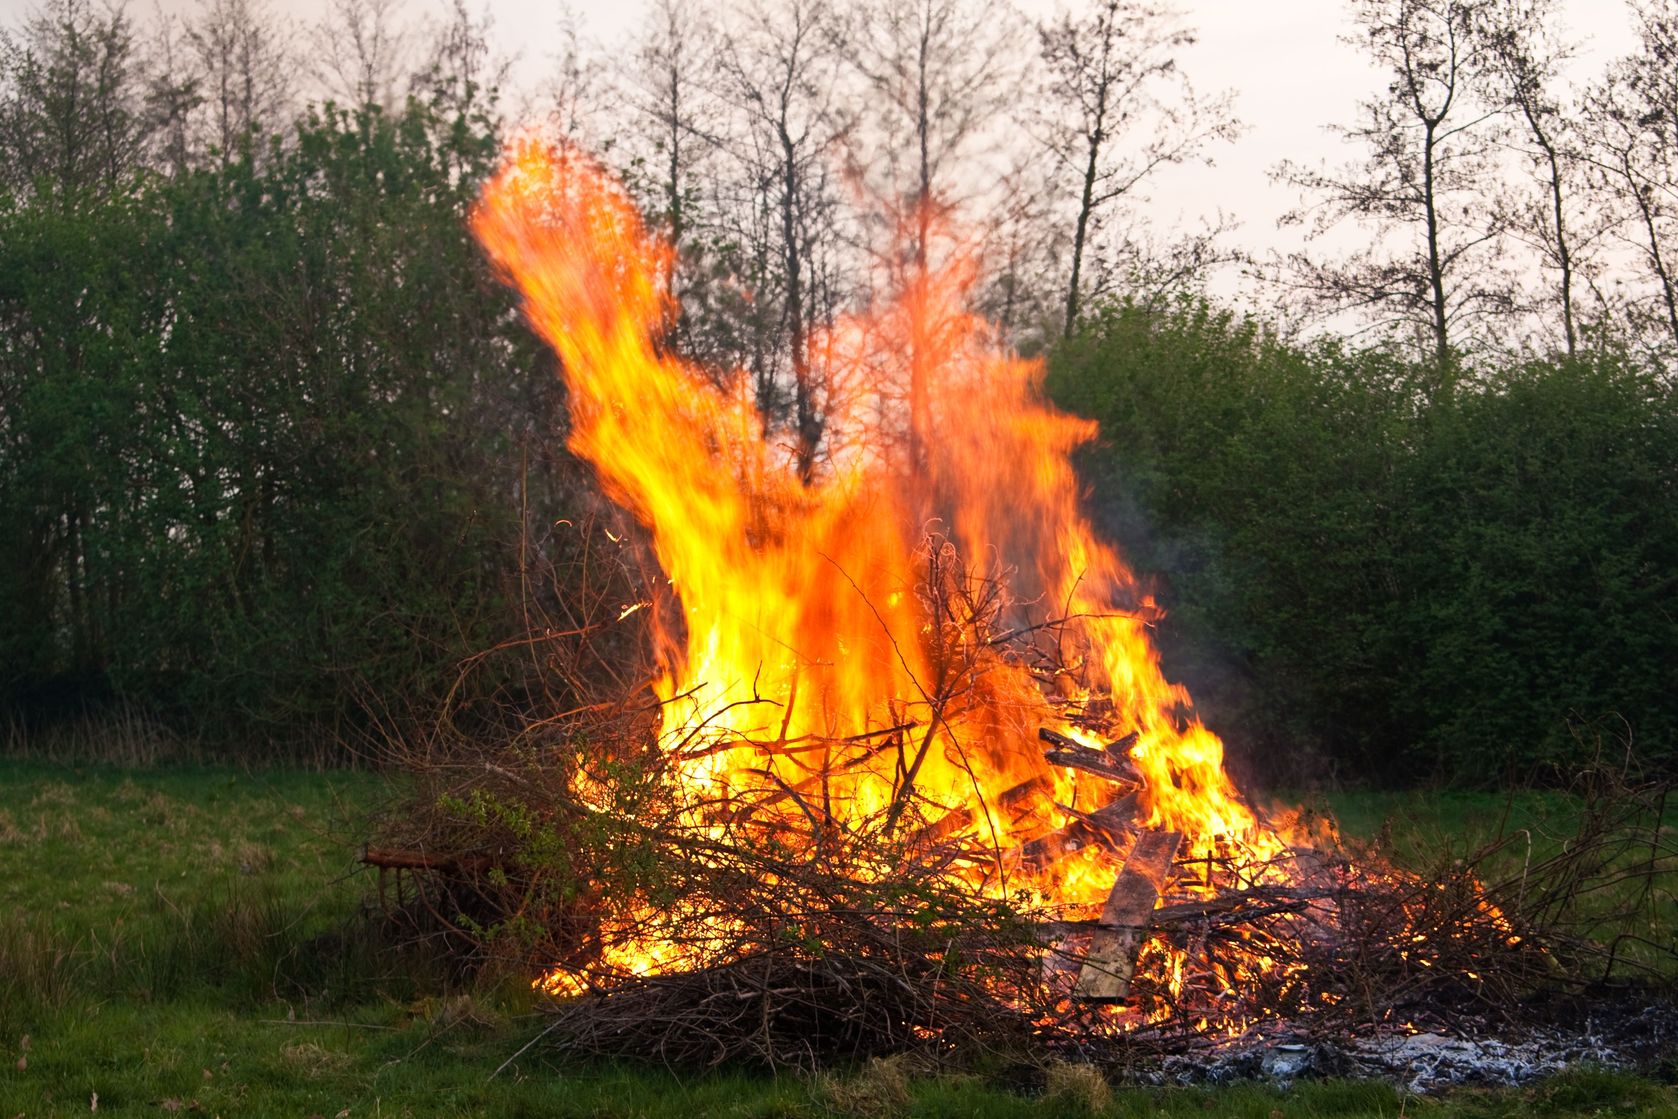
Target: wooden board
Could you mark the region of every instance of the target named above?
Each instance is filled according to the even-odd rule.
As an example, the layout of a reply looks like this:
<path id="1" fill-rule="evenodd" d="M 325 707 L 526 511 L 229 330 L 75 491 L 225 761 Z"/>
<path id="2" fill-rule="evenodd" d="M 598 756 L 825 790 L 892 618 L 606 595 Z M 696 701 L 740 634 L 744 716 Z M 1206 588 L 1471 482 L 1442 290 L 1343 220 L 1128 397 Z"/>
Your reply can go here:
<path id="1" fill-rule="evenodd" d="M 1075 996 L 1088 1001 L 1120 1001 L 1128 996 L 1137 956 L 1147 937 L 1150 917 L 1168 881 L 1181 836 L 1175 832 L 1146 831 L 1140 834 L 1110 893 L 1075 986 Z"/>

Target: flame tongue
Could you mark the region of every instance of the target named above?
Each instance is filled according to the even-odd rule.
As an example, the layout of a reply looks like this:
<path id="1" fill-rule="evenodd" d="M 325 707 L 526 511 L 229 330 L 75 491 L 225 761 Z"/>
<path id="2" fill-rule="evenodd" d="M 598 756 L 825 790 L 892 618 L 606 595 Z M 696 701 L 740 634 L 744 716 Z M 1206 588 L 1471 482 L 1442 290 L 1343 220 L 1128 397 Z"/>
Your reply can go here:
<path id="1" fill-rule="evenodd" d="M 659 336 L 672 311 L 664 286 L 672 251 L 646 230 L 620 183 L 579 150 L 524 144 L 512 154 L 474 212 L 475 234 L 525 297 L 526 315 L 559 355 L 570 392 L 572 450 L 595 465 L 607 493 L 649 527 L 655 553 L 683 605 L 685 633 L 665 633 L 664 732 L 682 780 L 711 800 L 827 776 L 829 810 L 842 821 L 892 810 L 906 783 L 960 827 L 1000 819 L 1012 843 L 1064 824 L 1082 778 L 1049 770 L 1035 732 L 1046 725 L 1096 747 L 1101 739 L 1066 720 L 1064 703 L 1110 703 L 1101 732 L 1131 736 L 1147 824 L 1184 833 L 1190 853 L 1259 829 L 1222 770 L 1222 743 L 1188 714 L 1188 694 L 1164 679 L 1146 629 L 1155 612 L 1120 559 L 1096 539 L 1080 513 L 1069 451 L 1095 434 L 1093 424 L 1054 411 L 1040 399 L 1041 367 L 1009 356 L 962 306 L 973 272 L 959 252 L 866 315 L 841 322 L 812 343 L 823 387 L 824 452 L 810 478 L 755 403 L 743 374 L 721 379 L 660 349 Z M 1025 607 L 1062 621 L 1051 630 L 1061 659 L 1072 666 L 1058 707 L 1019 659 L 999 653 L 997 628 L 1018 623 Z M 1099 906 L 1107 884 L 1057 885 L 1067 902 Z M 898 752 L 872 748 L 891 728 L 904 728 Z M 914 433 L 908 419 L 911 380 L 919 402 Z M 1022 812 L 1016 792 L 1035 789 Z"/>

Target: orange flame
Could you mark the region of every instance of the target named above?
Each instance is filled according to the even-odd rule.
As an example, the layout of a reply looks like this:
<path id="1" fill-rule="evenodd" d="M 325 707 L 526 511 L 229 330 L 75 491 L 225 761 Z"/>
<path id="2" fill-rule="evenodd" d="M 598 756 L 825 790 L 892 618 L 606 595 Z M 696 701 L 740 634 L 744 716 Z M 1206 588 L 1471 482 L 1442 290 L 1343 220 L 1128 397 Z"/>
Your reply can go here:
<path id="1" fill-rule="evenodd" d="M 558 354 L 570 393 L 570 448 L 593 464 L 608 495 L 648 527 L 656 557 L 682 604 L 682 628 L 659 631 L 664 744 L 697 799 L 723 799 L 822 781 L 824 811 L 842 821 L 895 810 L 912 785 L 921 819 L 949 818 L 1001 848 L 1066 825 L 1065 804 L 1090 803 L 1102 779 L 1050 768 L 1036 733 L 1043 726 L 1095 748 L 1104 740 L 1072 712 L 1101 710 L 1101 736 L 1129 739 L 1144 824 L 1183 833 L 1185 857 L 1207 856 L 1220 844 L 1244 844 L 1259 860 L 1281 849 L 1225 776 L 1221 741 L 1193 716 L 1187 692 L 1164 678 L 1148 630 L 1159 613 L 1120 558 L 1097 538 L 1080 510 L 1070 451 L 1095 436 L 1094 424 L 1056 411 L 1041 398 L 1041 365 L 1012 356 L 964 305 L 976 269 L 953 241 L 939 267 L 912 272 L 889 299 L 812 340 L 809 357 L 825 396 L 819 459 L 809 471 L 754 400 L 744 373 L 721 376 L 688 364 L 660 344 L 673 310 L 665 286 L 673 251 L 645 228 L 620 182 L 579 149 L 526 142 L 512 151 L 472 217 L 478 239 L 524 297 L 527 317 Z M 1032 612 L 1063 667 L 1052 680 L 1001 652 L 996 618 L 1021 630 Z M 1072 859 L 1042 884 L 1058 902 L 1099 908 L 1113 877 Z M 888 734 L 900 736 L 898 751 L 874 749 Z M 953 579 L 966 594 L 943 594 Z"/>

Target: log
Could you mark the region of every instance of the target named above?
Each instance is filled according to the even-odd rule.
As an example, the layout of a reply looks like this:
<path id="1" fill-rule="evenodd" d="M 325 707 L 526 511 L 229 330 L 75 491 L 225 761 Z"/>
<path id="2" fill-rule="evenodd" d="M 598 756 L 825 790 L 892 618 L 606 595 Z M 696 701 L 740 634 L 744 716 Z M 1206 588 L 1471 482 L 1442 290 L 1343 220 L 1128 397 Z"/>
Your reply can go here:
<path id="1" fill-rule="evenodd" d="M 369 846 L 363 848 L 360 860 L 363 864 L 383 869 L 410 870 L 429 870 L 444 873 L 457 873 L 476 874 L 485 872 L 493 866 L 493 861 L 486 855 L 448 854 L 411 850 L 378 848 Z"/>
<path id="2" fill-rule="evenodd" d="M 1133 785 L 1140 784 L 1141 778 L 1128 754 L 1129 747 L 1137 738 L 1133 733 L 1101 750 L 1091 749 L 1066 736 L 1046 728 L 1039 728 L 1039 738 L 1051 747 L 1044 752 L 1045 759 L 1050 765 L 1079 769 L 1119 783 Z"/>
<path id="3" fill-rule="evenodd" d="M 1039 727 L 1038 734 L 1040 740 L 1047 744 L 1052 748 L 1072 750 L 1079 750 L 1088 749 L 1075 740 L 1058 732 L 1046 727 Z"/>
<path id="4" fill-rule="evenodd" d="M 1053 749 L 1045 752 L 1044 756 L 1049 765 L 1077 769 L 1121 784 L 1132 785 L 1139 784 L 1139 775 L 1132 766 L 1121 767 L 1112 763 L 1106 755 L 1087 749 L 1080 748 L 1075 750 Z"/>
<path id="5" fill-rule="evenodd" d="M 1152 913 L 1168 881 L 1181 836 L 1176 832 L 1146 831 L 1140 834 L 1108 897 L 1074 990 L 1076 997 L 1091 1002 L 1115 1002 L 1128 997 L 1137 955 L 1146 940 Z"/>
<path id="6" fill-rule="evenodd" d="M 1002 811 L 1011 815 L 1016 815 L 1031 808 L 1033 800 L 1039 797 L 1049 797 L 1053 791 L 1053 783 L 1046 775 L 1032 778 L 1001 793 L 997 798 L 997 805 Z"/>
<path id="7" fill-rule="evenodd" d="M 975 818 L 971 809 L 962 807 L 954 809 L 938 820 L 928 824 L 910 834 L 906 841 L 908 849 L 917 853 L 924 853 L 969 827 Z"/>

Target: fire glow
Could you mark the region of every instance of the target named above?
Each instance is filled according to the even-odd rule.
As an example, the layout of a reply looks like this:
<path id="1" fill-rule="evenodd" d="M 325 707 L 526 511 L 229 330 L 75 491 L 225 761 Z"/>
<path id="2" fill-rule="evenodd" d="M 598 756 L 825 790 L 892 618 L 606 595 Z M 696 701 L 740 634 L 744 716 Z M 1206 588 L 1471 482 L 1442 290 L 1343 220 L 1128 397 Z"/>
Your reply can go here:
<path id="1" fill-rule="evenodd" d="M 473 221 L 478 239 L 524 297 L 526 315 L 558 355 L 570 395 L 570 448 L 593 465 L 607 494 L 646 527 L 657 560 L 682 606 L 679 627 L 649 612 L 659 655 L 660 742 L 697 827 L 737 802 L 771 806 L 787 838 L 882 821 L 911 841 L 958 838 L 990 854 L 952 869 L 997 896 L 1024 895 L 1075 920 L 1100 915 L 1124 852 L 1057 840 L 1129 791 L 1120 835 L 1172 835 L 1163 863 L 1246 866 L 1249 885 L 1281 873 L 1286 845 L 1245 803 L 1223 770 L 1223 744 L 1194 714 L 1187 691 L 1165 679 L 1149 631 L 1159 611 L 1081 513 L 1070 452 L 1096 435 L 1094 424 L 1057 411 L 1041 398 L 1042 366 L 1011 355 L 986 323 L 965 310 L 976 269 L 952 238 L 939 265 L 912 269 L 886 298 L 812 340 L 809 354 L 823 390 L 820 453 L 804 462 L 755 402 L 749 377 L 693 367 L 661 344 L 675 311 L 665 287 L 673 250 L 647 230 L 621 184 L 585 152 L 530 142 L 517 148 L 485 191 Z M 659 933 L 683 914 L 647 914 L 595 964 L 638 976 L 700 963 Z M 1168 944 L 1149 944 L 1137 967 L 1181 972 Z M 1178 875 L 1173 890 L 1211 893 L 1208 876 Z M 578 988 L 562 968 L 538 982 L 557 993 Z"/>

